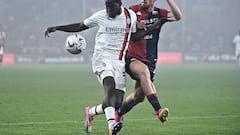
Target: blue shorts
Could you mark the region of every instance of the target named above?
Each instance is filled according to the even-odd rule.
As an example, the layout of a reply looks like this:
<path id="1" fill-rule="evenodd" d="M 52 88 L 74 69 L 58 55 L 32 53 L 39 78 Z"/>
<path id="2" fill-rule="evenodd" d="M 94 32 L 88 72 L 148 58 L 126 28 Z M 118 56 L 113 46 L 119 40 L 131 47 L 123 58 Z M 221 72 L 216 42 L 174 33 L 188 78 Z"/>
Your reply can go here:
<path id="1" fill-rule="evenodd" d="M 150 72 L 151 81 L 154 81 L 155 77 L 155 73 L 156 65 L 155 63 L 147 62 L 142 61 L 148 68 Z M 129 66 L 132 61 L 137 60 L 139 60 L 133 57 L 129 57 L 131 58 L 125 58 L 126 65 L 125 63 L 125 65 L 126 71 L 132 79 L 137 80 L 137 78 L 135 78 L 133 74 L 131 72 Z"/>

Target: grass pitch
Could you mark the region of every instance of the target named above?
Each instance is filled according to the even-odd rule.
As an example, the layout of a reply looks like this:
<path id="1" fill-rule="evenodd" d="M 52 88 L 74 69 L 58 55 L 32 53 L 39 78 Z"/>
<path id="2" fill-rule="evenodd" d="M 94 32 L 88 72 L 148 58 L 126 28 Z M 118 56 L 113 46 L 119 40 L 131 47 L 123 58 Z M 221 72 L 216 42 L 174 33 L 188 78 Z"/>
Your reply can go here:
<path id="1" fill-rule="evenodd" d="M 153 110 L 147 100 L 135 107 L 132 111 L 125 115 L 123 128 L 120 135 L 221 135 L 240 135 L 240 70 L 233 64 L 184 64 L 180 65 L 158 65 L 155 83 L 162 106 L 168 107 L 170 111 L 169 121 L 162 125 L 153 114 Z M 85 135 L 83 126 L 85 118 L 84 115 L 84 107 L 88 105 L 95 105 L 101 102 L 103 95 L 103 91 L 95 76 L 92 72 L 90 65 L 16 65 L 12 66 L 4 66 L 0 67 L 0 135 Z M 104 115 L 95 116 L 93 131 L 90 135 L 108 135 L 107 126 Z M 132 91 L 132 80 L 127 78 L 128 87 L 127 88 L 127 94 Z"/>

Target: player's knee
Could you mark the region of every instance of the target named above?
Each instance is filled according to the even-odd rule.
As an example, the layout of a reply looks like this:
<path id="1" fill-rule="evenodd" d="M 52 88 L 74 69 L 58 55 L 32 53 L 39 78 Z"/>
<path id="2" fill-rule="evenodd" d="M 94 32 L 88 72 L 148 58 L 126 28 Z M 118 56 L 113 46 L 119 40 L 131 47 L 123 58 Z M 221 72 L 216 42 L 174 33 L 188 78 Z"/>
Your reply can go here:
<path id="1" fill-rule="evenodd" d="M 115 107 L 116 109 L 120 108 L 120 107 L 122 104 L 122 100 L 121 99 L 117 99 L 115 103 Z"/>
<path id="2" fill-rule="evenodd" d="M 107 93 L 108 93 L 115 89 L 115 81 L 113 77 L 106 77 L 105 79 L 104 77 L 103 84 L 104 88 L 106 92 Z"/>
<path id="3" fill-rule="evenodd" d="M 112 97 L 114 96 L 109 95 L 105 95 L 105 96 L 102 103 L 103 108 L 109 107 L 110 106 L 115 107 L 116 106 L 116 102 L 117 102 L 116 98 Z"/>
<path id="4" fill-rule="evenodd" d="M 102 105 L 103 109 L 104 109 L 109 106 L 111 106 L 111 104 L 108 97 L 106 95 L 103 99 Z"/>
<path id="5" fill-rule="evenodd" d="M 123 100 L 124 96 L 124 92 L 118 89 L 116 89 L 114 95 L 111 96 L 114 97 L 115 103 L 115 107 L 118 108 L 122 105 Z"/>
<path id="6" fill-rule="evenodd" d="M 146 68 L 142 69 L 141 69 L 138 74 L 140 78 L 140 80 L 146 80 L 150 78 L 150 73 L 148 69 Z"/>

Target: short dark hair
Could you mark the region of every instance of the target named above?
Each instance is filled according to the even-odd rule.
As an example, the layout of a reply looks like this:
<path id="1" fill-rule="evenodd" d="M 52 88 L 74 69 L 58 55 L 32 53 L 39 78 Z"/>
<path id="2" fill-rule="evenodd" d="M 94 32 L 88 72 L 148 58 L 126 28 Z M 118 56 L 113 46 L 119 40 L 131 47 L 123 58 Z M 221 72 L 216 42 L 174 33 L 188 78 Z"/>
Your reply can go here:
<path id="1" fill-rule="evenodd" d="M 118 3 L 122 3 L 122 1 L 120 0 L 113 0 L 113 1 Z"/>
<path id="2" fill-rule="evenodd" d="M 109 1 L 118 3 L 122 3 L 122 1 L 120 0 L 109 0 Z M 104 0 L 106 1 L 108 0 Z"/>

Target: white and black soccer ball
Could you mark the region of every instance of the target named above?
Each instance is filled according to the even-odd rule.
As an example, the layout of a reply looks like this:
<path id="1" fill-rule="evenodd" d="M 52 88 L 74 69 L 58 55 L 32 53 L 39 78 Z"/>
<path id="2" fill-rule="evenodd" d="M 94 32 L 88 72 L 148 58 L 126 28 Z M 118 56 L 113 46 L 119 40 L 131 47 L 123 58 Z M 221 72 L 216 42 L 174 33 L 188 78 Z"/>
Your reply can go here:
<path id="1" fill-rule="evenodd" d="M 84 37 L 78 34 L 76 34 L 68 36 L 66 40 L 65 47 L 68 52 L 72 54 L 79 54 L 86 49 L 86 41 Z"/>

